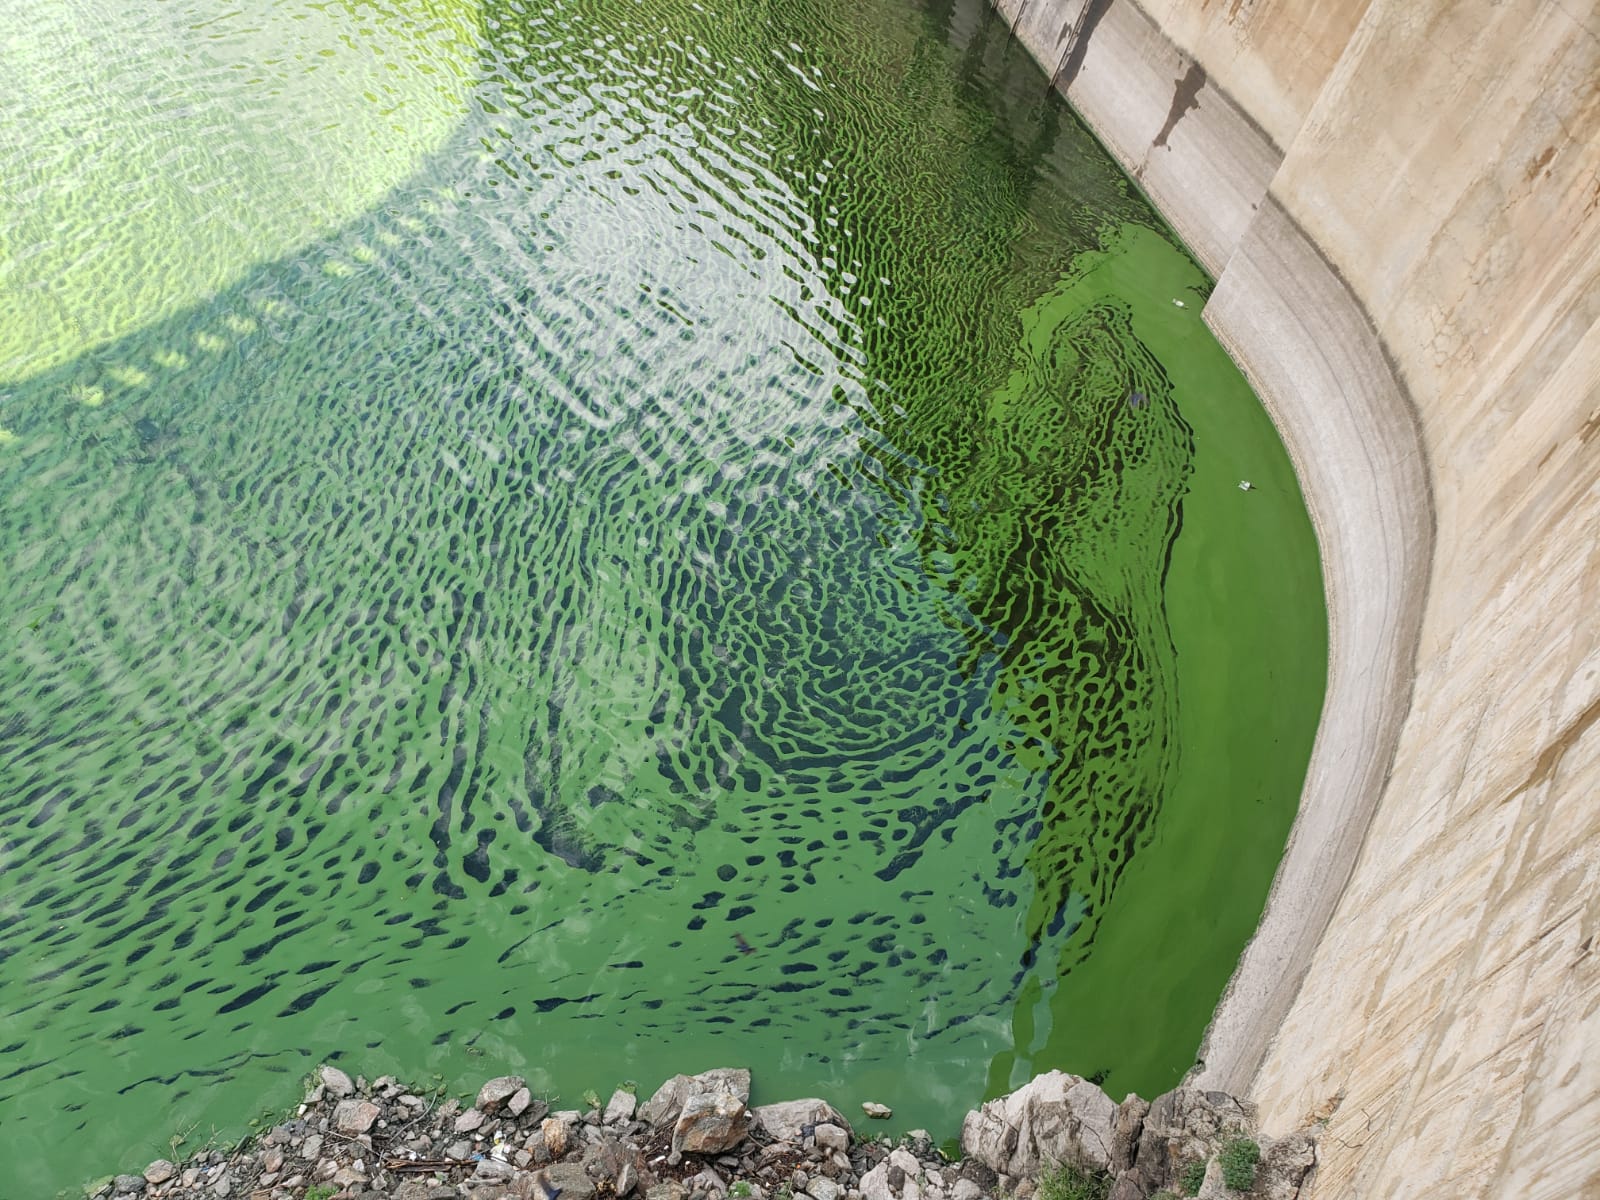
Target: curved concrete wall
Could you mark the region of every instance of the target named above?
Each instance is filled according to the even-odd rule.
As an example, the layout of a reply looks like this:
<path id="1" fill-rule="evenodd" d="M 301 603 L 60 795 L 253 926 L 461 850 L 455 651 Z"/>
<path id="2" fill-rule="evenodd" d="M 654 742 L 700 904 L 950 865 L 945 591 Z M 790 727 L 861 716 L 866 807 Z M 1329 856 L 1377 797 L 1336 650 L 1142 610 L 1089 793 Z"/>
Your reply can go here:
<path id="1" fill-rule="evenodd" d="M 1600 1196 L 1600 844 L 1600 0 L 995 0 L 1004 18 L 1219 279 L 1205 316 L 1259 390 L 1294 457 L 1322 544 L 1331 624 L 1330 688 L 1299 816 L 1266 913 L 1208 1033 L 1199 1081 L 1252 1095 L 1269 1133 L 1324 1120 L 1314 1196 Z"/>

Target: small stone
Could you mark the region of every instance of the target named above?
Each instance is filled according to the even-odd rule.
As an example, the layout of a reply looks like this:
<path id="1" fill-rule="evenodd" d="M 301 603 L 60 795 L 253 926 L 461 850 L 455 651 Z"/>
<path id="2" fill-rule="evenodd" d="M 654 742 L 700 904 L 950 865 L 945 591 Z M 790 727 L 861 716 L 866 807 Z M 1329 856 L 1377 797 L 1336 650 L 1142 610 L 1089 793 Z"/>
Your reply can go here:
<path id="1" fill-rule="evenodd" d="M 122 1195 L 135 1194 L 144 1191 L 146 1184 L 146 1180 L 143 1176 L 128 1174 L 118 1174 L 113 1181 L 113 1193 Z"/>
<path id="2" fill-rule="evenodd" d="M 893 1114 L 892 1109 L 880 1103 L 868 1101 L 862 1103 L 862 1108 L 868 1119 L 883 1120 L 891 1118 Z"/>
<path id="3" fill-rule="evenodd" d="M 629 1195 L 637 1185 L 638 1175 L 633 1162 L 625 1162 L 616 1177 L 615 1188 L 615 1195 L 620 1198 Z"/>
<path id="4" fill-rule="evenodd" d="M 323 1143 L 323 1136 L 314 1133 L 306 1138 L 301 1148 L 301 1156 L 307 1161 L 314 1161 L 319 1158 Z"/>
<path id="5" fill-rule="evenodd" d="M 462 1139 L 451 1143 L 446 1148 L 444 1157 L 460 1160 L 465 1160 L 473 1153 L 472 1142 Z"/>
<path id="6" fill-rule="evenodd" d="M 272 1173 L 281 1171 L 285 1158 L 283 1153 L 280 1149 L 272 1148 L 262 1155 L 262 1167 L 264 1172 Z"/>
<path id="7" fill-rule="evenodd" d="M 232 1181 L 228 1175 L 224 1174 L 213 1184 L 212 1188 L 213 1194 L 220 1198 L 226 1198 L 232 1193 Z"/>
<path id="8" fill-rule="evenodd" d="M 523 1087 L 525 1082 L 520 1076 L 504 1076 L 489 1080 L 483 1085 L 478 1094 L 475 1106 L 487 1113 L 495 1112 L 501 1107 Z"/>
<path id="9" fill-rule="evenodd" d="M 485 1113 L 475 1108 L 468 1110 L 457 1117 L 453 1124 L 454 1131 L 458 1133 L 470 1132 L 479 1129 L 485 1121 Z"/>
<path id="10" fill-rule="evenodd" d="M 813 1200 L 838 1200 L 844 1190 L 838 1183 L 824 1176 L 818 1175 L 811 1180 L 806 1190 Z"/>
<path id="11" fill-rule="evenodd" d="M 344 1098 L 353 1095 L 356 1087 L 350 1077 L 343 1071 L 330 1065 L 324 1064 L 320 1069 L 319 1075 L 323 1087 L 337 1097 Z"/>
<path id="12" fill-rule="evenodd" d="M 177 1168 L 170 1160 L 158 1159 L 148 1165 L 143 1172 L 143 1177 L 148 1184 L 157 1185 L 167 1182 L 177 1173 Z"/>
<path id="13" fill-rule="evenodd" d="M 511 1164 L 492 1158 L 486 1158 L 478 1162 L 474 1174 L 475 1179 L 495 1181 L 506 1181 L 511 1179 L 515 1173 L 515 1169 Z"/>
<path id="14" fill-rule="evenodd" d="M 381 1114 L 381 1108 L 370 1101 L 361 1099 L 346 1099 L 339 1102 L 335 1109 L 333 1117 L 335 1126 L 339 1132 L 349 1135 L 361 1134 L 367 1132 Z"/>
<path id="15" fill-rule="evenodd" d="M 962 1178 L 957 1180 L 951 1193 L 952 1200 L 978 1200 L 984 1194 L 979 1185 L 970 1179 Z"/>
<path id="16" fill-rule="evenodd" d="M 532 1102 L 532 1095 L 530 1089 L 523 1087 L 517 1090 L 507 1101 L 506 1108 L 509 1114 L 514 1118 L 519 1117 L 528 1109 Z"/>

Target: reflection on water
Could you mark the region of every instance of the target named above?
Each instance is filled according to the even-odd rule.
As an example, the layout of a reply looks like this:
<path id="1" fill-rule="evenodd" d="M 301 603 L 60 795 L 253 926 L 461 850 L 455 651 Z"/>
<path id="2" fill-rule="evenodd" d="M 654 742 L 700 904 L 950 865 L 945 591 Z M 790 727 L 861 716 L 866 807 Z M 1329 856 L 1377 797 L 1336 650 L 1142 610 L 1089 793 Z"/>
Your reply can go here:
<path id="1" fill-rule="evenodd" d="M 464 103 L 440 139 L 383 130 L 383 94 L 303 96 L 297 132 L 336 123 L 366 186 L 341 191 L 326 145 L 216 182 L 278 234 L 220 266 L 218 244 L 134 219 L 142 195 L 173 195 L 190 112 L 255 112 L 258 72 L 173 73 L 103 39 L 27 60 L 50 84 L 6 132 L 49 165 L 69 116 L 111 145 L 137 124 L 151 150 L 104 160 L 95 200 L 20 230 L 80 311 L 100 296 L 106 324 L 28 359 L 0 392 L 0 531 L 13 642 L 0 721 L 5 813 L 0 1111 L 38 1192 L 158 1151 L 197 1119 L 237 1129 L 253 1104 L 287 1104 L 300 1074 L 332 1052 L 361 1068 L 462 1080 L 513 1067 L 556 1092 L 739 1062 L 771 1088 L 890 1100 L 912 1124 L 939 1125 L 1041 1049 L 1023 1010 L 1064 971 L 1091 972 L 1106 911 L 1202 745 L 1179 747 L 1178 655 L 1167 612 L 1169 573 L 1199 452 L 1179 357 L 1157 353 L 1117 265 L 1137 248 L 1195 289 L 1205 286 L 1128 183 L 1020 63 L 981 6 L 831 5 L 815 0 L 594 0 L 455 12 L 263 5 L 250 18 L 252 63 L 356 53 L 412 79 L 416 30 Z M 1202 996 L 1155 1039 L 1181 1070 L 1213 997 Z M 117 99 L 148 70 L 148 86 L 188 104 L 132 115 Z M 121 90 L 64 101 L 86 53 Z M 1307 741 L 1321 678 L 1309 672 L 1284 727 Z M 213 15 L 191 6 L 176 27 L 191 60 L 204 52 Z M 169 303 L 148 301 L 118 272 L 146 255 Z M 1312 561 L 1304 526 L 1249 553 Z M 226 129 L 238 152 L 282 146 L 243 116 Z M 104 196 L 128 196 L 127 221 L 108 226 Z M 1239 911 L 1261 904 L 1271 852 Z M 168 287 L 191 259 L 204 287 Z"/>

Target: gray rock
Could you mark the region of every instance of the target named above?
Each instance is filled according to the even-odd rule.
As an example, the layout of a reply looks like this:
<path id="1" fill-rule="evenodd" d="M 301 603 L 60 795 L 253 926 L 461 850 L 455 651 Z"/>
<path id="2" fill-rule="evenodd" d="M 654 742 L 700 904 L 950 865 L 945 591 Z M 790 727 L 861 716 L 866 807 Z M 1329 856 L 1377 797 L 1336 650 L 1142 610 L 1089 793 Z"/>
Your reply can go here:
<path id="1" fill-rule="evenodd" d="M 961 1137 L 962 1151 L 1000 1173 L 1022 1178 L 1036 1177 L 1043 1163 L 1064 1163 L 1102 1172 L 1110 1167 L 1117 1106 L 1099 1087 L 1074 1075 L 1053 1071 L 1037 1077 L 1010 1095 L 986 1103 L 979 1111 L 969 1113 L 963 1122 Z"/>
<path id="2" fill-rule="evenodd" d="M 959 1178 L 951 1191 L 952 1200 L 976 1200 L 983 1195 L 982 1189 L 971 1179 Z"/>
<path id="3" fill-rule="evenodd" d="M 862 1103 L 862 1108 L 868 1119 L 882 1120 L 892 1118 L 892 1109 L 880 1103 L 868 1101 Z"/>
<path id="4" fill-rule="evenodd" d="M 820 1175 L 811 1179 L 805 1190 L 814 1200 L 839 1200 L 845 1190 L 839 1184 L 825 1176 Z"/>
<path id="5" fill-rule="evenodd" d="M 819 1148 L 829 1151 L 847 1151 L 851 1140 L 851 1133 L 844 1127 L 829 1121 L 815 1124 L 814 1133 L 815 1143 Z"/>
<path id="6" fill-rule="evenodd" d="M 353 1095 L 355 1088 L 354 1083 L 346 1073 L 339 1069 L 327 1064 L 320 1066 L 319 1075 L 322 1086 L 336 1097 L 343 1098 Z"/>
<path id="7" fill-rule="evenodd" d="M 605 1124 L 612 1125 L 633 1119 L 638 1106 L 636 1095 L 632 1092 L 620 1088 L 614 1091 L 605 1107 L 603 1119 Z"/>
<path id="8" fill-rule="evenodd" d="M 484 1158 L 478 1162 L 474 1171 L 474 1178 L 489 1181 L 509 1181 L 515 1174 L 515 1168 L 509 1163 L 493 1158 Z"/>
<path id="9" fill-rule="evenodd" d="M 308 1162 L 313 1161 L 320 1157 L 324 1138 L 319 1134 L 312 1134 L 306 1138 L 300 1150 L 300 1156 Z"/>
<path id="10" fill-rule="evenodd" d="M 143 1176 L 128 1174 L 118 1174 L 113 1181 L 113 1193 L 121 1195 L 137 1194 L 144 1191 L 146 1187 L 146 1180 Z"/>
<path id="11" fill-rule="evenodd" d="M 335 1127 L 339 1132 L 349 1135 L 355 1135 L 367 1132 L 381 1114 L 382 1110 L 378 1105 L 363 1099 L 347 1099 L 339 1101 L 335 1109 L 333 1117 Z"/>
<path id="12" fill-rule="evenodd" d="M 891 1169 L 890 1165 L 886 1160 L 879 1163 L 866 1173 L 860 1180 L 860 1189 L 865 1200 L 899 1200 L 890 1183 L 889 1176 Z"/>
<path id="13" fill-rule="evenodd" d="M 476 1100 L 475 1107 L 487 1113 L 494 1113 L 507 1103 L 524 1085 L 525 1081 L 519 1076 L 502 1076 L 488 1081 L 481 1088 Z"/>
<path id="14" fill-rule="evenodd" d="M 735 1095 L 744 1103 L 748 1103 L 750 1088 L 750 1071 L 744 1068 L 716 1068 L 694 1076 L 678 1075 L 666 1081 L 637 1111 L 639 1119 L 652 1125 L 661 1126 L 675 1122 L 688 1098 L 698 1094 L 723 1092 Z"/>
<path id="15" fill-rule="evenodd" d="M 652 1185 L 645 1194 L 645 1200 L 683 1200 L 687 1192 L 678 1181 L 669 1180 Z"/>
<path id="16" fill-rule="evenodd" d="M 513 1117 L 520 1117 L 528 1110 L 532 1103 L 532 1095 L 530 1089 L 523 1087 L 515 1092 L 506 1102 L 506 1110 Z"/>
<path id="17" fill-rule="evenodd" d="M 1251 1194 L 1264 1200 L 1297 1200 L 1306 1177 L 1315 1165 L 1316 1159 L 1314 1142 L 1308 1135 L 1297 1133 L 1281 1139 L 1259 1139 L 1262 1156 L 1257 1168 L 1254 1186 Z"/>
<path id="18" fill-rule="evenodd" d="M 481 1127 L 486 1118 L 485 1114 L 474 1107 L 462 1113 L 453 1121 L 453 1128 L 455 1132 L 460 1133 L 471 1132 Z"/>
<path id="19" fill-rule="evenodd" d="M 551 1185 L 561 1191 L 563 1200 L 591 1200 L 597 1190 L 580 1163 L 569 1162 L 553 1164 L 545 1169 L 545 1174 Z"/>
<path id="20" fill-rule="evenodd" d="M 1108 1154 L 1110 1163 L 1109 1170 L 1114 1174 L 1119 1174 L 1132 1168 L 1136 1160 L 1138 1146 L 1145 1118 L 1151 1105 L 1135 1094 L 1129 1094 L 1118 1107 L 1112 1123 L 1112 1138 Z"/>
<path id="21" fill-rule="evenodd" d="M 685 1102 L 673 1130 L 672 1147 L 676 1151 L 704 1154 L 718 1154 L 732 1149 L 745 1139 L 750 1122 L 744 1100 L 731 1092 L 717 1091 L 692 1095 Z"/>
<path id="22" fill-rule="evenodd" d="M 823 1100 L 814 1098 L 796 1100 L 759 1106 L 752 1110 L 755 1120 L 775 1139 L 800 1143 L 804 1127 L 829 1124 L 843 1130 L 848 1134 L 852 1132 L 849 1124 L 838 1110 Z"/>
<path id="23" fill-rule="evenodd" d="M 170 1160 L 158 1159 L 148 1165 L 143 1172 L 143 1177 L 148 1184 L 159 1185 L 172 1179 L 177 1172 L 177 1167 Z"/>
<path id="24" fill-rule="evenodd" d="M 634 1190 L 638 1182 L 638 1173 L 633 1162 L 629 1161 L 624 1163 L 616 1178 L 614 1189 L 615 1195 L 620 1198 L 625 1197 Z"/>
<path id="25" fill-rule="evenodd" d="M 1167 1186 L 1188 1163 L 1206 1160 L 1229 1137 L 1247 1134 L 1254 1114 L 1226 1093 L 1179 1088 L 1162 1095 L 1151 1103 L 1139 1135 L 1135 1164 L 1140 1176 L 1154 1187 Z"/>

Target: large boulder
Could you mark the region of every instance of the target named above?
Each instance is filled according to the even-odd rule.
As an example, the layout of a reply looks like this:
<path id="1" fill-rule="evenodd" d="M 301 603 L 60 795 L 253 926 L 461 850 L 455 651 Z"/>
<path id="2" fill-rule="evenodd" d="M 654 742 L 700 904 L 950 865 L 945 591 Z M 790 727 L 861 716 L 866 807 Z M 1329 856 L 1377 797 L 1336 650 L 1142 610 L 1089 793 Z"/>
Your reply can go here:
<path id="1" fill-rule="evenodd" d="M 813 1098 L 789 1101 L 759 1106 L 751 1110 L 755 1120 L 773 1139 L 798 1143 L 802 1140 L 804 1128 L 820 1125 L 833 1125 L 852 1135 L 853 1131 L 841 1113 L 825 1101 Z"/>
<path id="2" fill-rule="evenodd" d="M 903 1148 L 897 1148 L 867 1172 L 860 1180 L 860 1190 L 865 1200 L 923 1200 L 922 1178 L 924 1169 L 916 1157 Z"/>
<path id="3" fill-rule="evenodd" d="M 1113 1123 L 1113 1135 L 1109 1153 L 1110 1159 L 1110 1171 L 1115 1174 L 1127 1171 L 1134 1166 L 1145 1120 L 1150 1109 L 1150 1103 L 1131 1093 L 1118 1105 Z"/>
<path id="4" fill-rule="evenodd" d="M 962 1125 L 961 1145 L 964 1152 L 997 1172 L 1017 1178 L 1036 1178 L 1043 1167 L 1063 1163 L 1101 1172 L 1112 1169 L 1114 1147 L 1118 1147 L 1117 1130 L 1118 1107 L 1098 1086 L 1074 1075 L 1053 1071 L 1037 1077 L 1010 1095 L 986 1103 L 980 1110 L 968 1114 Z"/>
<path id="5" fill-rule="evenodd" d="M 492 1114 L 504 1106 L 524 1088 L 525 1081 L 519 1076 L 502 1076 L 487 1081 L 481 1088 L 476 1100 L 475 1107 L 484 1112 Z"/>
<path id="6" fill-rule="evenodd" d="M 664 1082 L 651 1098 L 638 1108 L 637 1117 L 655 1127 L 675 1123 L 689 1097 L 709 1093 L 727 1093 L 735 1096 L 744 1104 L 748 1103 L 751 1079 L 750 1070 L 743 1068 L 717 1068 L 692 1076 L 678 1074 Z"/>
<path id="7" fill-rule="evenodd" d="M 674 1151 L 702 1154 L 722 1154 L 732 1149 L 745 1139 L 751 1121 L 744 1100 L 728 1091 L 697 1093 L 686 1100 L 674 1127 L 672 1145 Z"/>
<path id="8" fill-rule="evenodd" d="M 1177 1178 L 1188 1164 L 1208 1161 L 1215 1150 L 1232 1137 L 1249 1135 L 1254 1115 L 1248 1107 L 1226 1093 L 1181 1087 L 1156 1098 L 1151 1104 L 1139 1136 L 1135 1164 L 1138 1174 L 1152 1186 L 1162 1186 Z"/>
<path id="9" fill-rule="evenodd" d="M 340 1133 L 353 1136 L 368 1132 L 382 1112 L 381 1108 L 372 1102 L 362 1099 L 345 1099 L 339 1101 L 333 1113 L 334 1126 Z"/>
<path id="10" fill-rule="evenodd" d="M 1295 1133 L 1283 1138 L 1260 1140 L 1261 1160 L 1257 1168 L 1252 1194 L 1264 1200 L 1296 1200 L 1300 1195 L 1304 1180 L 1316 1163 L 1315 1145 L 1311 1137 L 1303 1133 Z"/>

